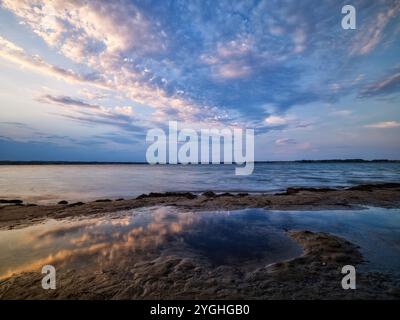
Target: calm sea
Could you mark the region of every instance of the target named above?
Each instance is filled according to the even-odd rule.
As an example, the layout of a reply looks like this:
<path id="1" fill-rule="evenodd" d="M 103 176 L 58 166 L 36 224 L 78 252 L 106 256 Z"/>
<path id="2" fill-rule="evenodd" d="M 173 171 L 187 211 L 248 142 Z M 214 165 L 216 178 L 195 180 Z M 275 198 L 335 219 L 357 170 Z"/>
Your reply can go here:
<path id="1" fill-rule="evenodd" d="M 52 203 L 63 199 L 71 201 L 81 200 L 85 201 L 102 198 L 133 197 L 143 193 L 173 191 L 184 191 L 199 192 L 207 190 L 212 190 L 218 192 L 276 192 L 293 186 L 334 187 L 341 187 L 367 183 L 394 182 L 400 182 L 400 163 L 285 163 L 256 163 L 254 173 L 248 176 L 235 176 L 234 165 L 167 165 L 153 166 L 141 164 L 119 165 L 0 165 L 0 198 L 13 198 L 40 203 Z"/>

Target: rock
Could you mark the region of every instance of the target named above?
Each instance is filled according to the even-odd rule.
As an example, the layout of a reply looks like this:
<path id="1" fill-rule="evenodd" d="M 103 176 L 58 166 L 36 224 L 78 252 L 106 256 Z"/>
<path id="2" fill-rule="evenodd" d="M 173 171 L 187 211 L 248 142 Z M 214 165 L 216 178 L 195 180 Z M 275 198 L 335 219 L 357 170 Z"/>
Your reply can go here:
<path id="1" fill-rule="evenodd" d="M 95 202 L 110 202 L 113 200 L 107 199 L 97 199 L 99 200 L 95 200 Z"/>
<path id="2" fill-rule="evenodd" d="M 400 183 L 383 183 L 379 184 L 368 184 L 360 185 L 348 188 L 347 190 L 362 191 L 372 191 L 375 189 L 385 189 L 396 188 L 400 188 Z"/>
<path id="3" fill-rule="evenodd" d="M 8 200 L 4 199 L 0 199 L 0 203 L 3 204 L 22 204 L 23 202 L 24 201 L 16 199 Z"/>
<path id="4" fill-rule="evenodd" d="M 85 204 L 82 202 L 76 202 L 71 204 L 67 205 L 70 207 L 71 207 L 83 205 Z"/>
<path id="5" fill-rule="evenodd" d="M 250 194 L 245 192 L 243 193 L 238 193 L 237 196 L 240 197 L 248 196 Z"/>
<path id="6" fill-rule="evenodd" d="M 185 192 L 185 197 L 188 199 L 193 199 L 197 198 L 197 196 L 189 192 L 187 192 L 186 194 Z"/>
<path id="7" fill-rule="evenodd" d="M 397 298 L 400 298 L 400 288 L 392 288 L 388 290 L 388 293 L 393 296 Z"/>
<path id="8" fill-rule="evenodd" d="M 326 188 L 321 188 L 303 187 L 299 188 L 293 187 L 288 187 L 285 192 L 279 193 L 274 194 L 277 195 L 293 195 L 303 191 L 314 192 L 326 192 L 333 191 L 336 189 Z"/>
<path id="9" fill-rule="evenodd" d="M 218 193 L 217 197 L 230 197 L 235 196 L 233 194 L 226 192 L 225 193 L 219 194 Z"/>
<path id="10" fill-rule="evenodd" d="M 123 201 L 125 199 L 123 198 L 119 198 L 119 199 L 114 200 L 116 201 Z"/>
<path id="11" fill-rule="evenodd" d="M 202 195 L 206 197 L 214 197 L 217 195 L 212 191 L 205 191 L 207 192 L 203 192 Z"/>
<path id="12" fill-rule="evenodd" d="M 148 194 L 143 194 L 139 195 L 136 199 L 154 198 L 169 197 L 184 197 L 188 199 L 195 199 L 197 196 L 189 192 L 168 192 L 162 193 L 152 192 Z"/>
<path id="13" fill-rule="evenodd" d="M 60 201 L 57 203 L 60 205 L 64 205 L 68 204 L 68 201 L 64 200 Z"/>

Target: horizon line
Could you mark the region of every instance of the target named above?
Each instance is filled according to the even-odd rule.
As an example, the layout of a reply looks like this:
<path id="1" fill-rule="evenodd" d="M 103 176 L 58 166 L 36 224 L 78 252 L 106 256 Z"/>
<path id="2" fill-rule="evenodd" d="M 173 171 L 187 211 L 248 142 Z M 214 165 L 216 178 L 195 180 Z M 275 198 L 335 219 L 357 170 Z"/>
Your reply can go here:
<path id="1" fill-rule="evenodd" d="M 48 164 L 61 165 L 85 165 L 96 164 L 109 165 L 122 164 L 120 165 L 138 164 L 145 165 L 150 163 L 142 161 L 75 161 L 53 160 L 0 160 L 0 165 L 22 165 L 26 164 L 33 165 L 44 165 Z M 258 160 L 253 163 L 319 163 L 336 162 L 361 163 L 365 162 L 370 163 L 384 162 L 389 163 L 396 163 L 400 162 L 400 159 L 374 159 L 370 160 L 354 158 L 350 158 L 348 159 L 310 159 L 288 160 Z M 155 164 L 158 165 L 182 165 L 182 163 L 173 164 L 168 163 L 164 164 Z M 189 163 L 189 165 L 205 165 L 201 163 Z M 206 165 L 215 165 L 215 163 L 207 163 Z M 223 162 L 218 163 L 223 164 L 230 165 Z"/>

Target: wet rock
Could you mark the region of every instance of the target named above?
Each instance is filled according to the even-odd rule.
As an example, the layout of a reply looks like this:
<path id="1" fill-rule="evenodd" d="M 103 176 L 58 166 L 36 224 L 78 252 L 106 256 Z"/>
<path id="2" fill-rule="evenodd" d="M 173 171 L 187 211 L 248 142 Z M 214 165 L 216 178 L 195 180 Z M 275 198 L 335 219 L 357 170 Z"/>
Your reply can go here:
<path id="1" fill-rule="evenodd" d="M 85 205 L 84 204 L 83 202 L 76 202 L 71 204 L 67 205 L 70 207 Z"/>
<path id="2" fill-rule="evenodd" d="M 151 192 L 152 193 L 139 195 L 136 199 L 154 198 L 169 197 L 184 197 L 188 199 L 195 199 L 197 196 L 189 192 L 167 192 L 163 193 Z"/>
<path id="3" fill-rule="evenodd" d="M 10 200 L 4 199 L 0 199 L 0 204 L 22 204 L 23 202 L 22 200 L 14 199 Z"/>
<path id="4" fill-rule="evenodd" d="M 119 199 L 114 200 L 116 201 L 123 201 L 125 199 L 123 198 L 119 198 Z"/>
<path id="5" fill-rule="evenodd" d="M 370 184 L 360 185 L 348 188 L 347 189 L 347 190 L 362 191 L 372 191 L 378 189 L 383 189 L 400 188 L 400 183 L 383 183 L 379 184 Z"/>
<path id="6" fill-rule="evenodd" d="M 99 200 L 95 200 L 95 202 L 112 202 L 112 200 L 108 199 L 97 199 Z"/>
<path id="7" fill-rule="evenodd" d="M 188 199 L 193 199 L 197 198 L 197 196 L 189 192 L 186 192 L 184 196 Z"/>
<path id="8" fill-rule="evenodd" d="M 230 193 L 224 192 L 226 193 L 218 194 L 217 197 L 233 197 L 234 195 Z"/>
<path id="9" fill-rule="evenodd" d="M 237 196 L 240 197 L 244 197 L 249 195 L 249 193 L 243 192 L 242 193 L 238 193 Z"/>
<path id="10" fill-rule="evenodd" d="M 400 298 L 400 288 L 392 288 L 388 290 L 388 292 L 391 296 L 392 295 L 397 298 Z"/>
<path id="11" fill-rule="evenodd" d="M 60 205 L 64 205 L 68 204 L 68 201 L 64 200 L 60 201 L 57 203 Z"/>
<path id="12" fill-rule="evenodd" d="M 214 197 L 217 195 L 212 191 L 205 191 L 207 192 L 203 192 L 202 195 L 206 197 Z"/>
<path id="13" fill-rule="evenodd" d="M 298 193 L 298 189 L 292 188 L 287 188 L 287 190 L 283 192 L 279 192 L 274 194 L 274 195 L 279 196 L 292 195 Z"/>
<path id="14" fill-rule="evenodd" d="M 293 195 L 303 191 L 314 192 L 326 192 L 333 191 L 336 189 L 328 188 L 318 188 L 304 187 L 298 188 L 292 187 L 288 187 L 285 192 L 274 194 L 279 196 L 282 195 Z"/>

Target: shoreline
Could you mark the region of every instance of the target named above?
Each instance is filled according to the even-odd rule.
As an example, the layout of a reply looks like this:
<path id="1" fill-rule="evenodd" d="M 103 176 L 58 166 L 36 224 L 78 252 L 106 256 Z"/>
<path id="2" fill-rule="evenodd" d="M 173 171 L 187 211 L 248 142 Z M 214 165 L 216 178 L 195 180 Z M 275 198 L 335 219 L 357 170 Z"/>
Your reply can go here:
<path id="1" fill-rule="evenodd" d="M 66 161 L 58 160 L 54 161 L 36 160 L 22 160 L 18 161 L 12 160 L 0 160 L 0 165 L 87 165 L 123 165 L 127 164 L 132 165 L 140 164 L 149 165 L 149 163 L 145 161 L 138 161 L 134 162 L 124 161 Z M 400 159 L 363 159 L 359 158 L 349 159 L 334 159 L 322 159 L 318 160 L 314 159 L 306 160 L 308 159 L 296 160 L 269 160 L 253 161 L 254 164 L 261 163 L 400 163 Z M 165 163 L 167 164 L 154 164 L 157 165 L 183 165 L 182 163 L 172 164 Z M 197 164 L 193 163 L 192 165 L 205 165 L 200 163 Z M 217 165 L 223 165 L 226 164 L 222 162 Z M 210 163 L 209 165 L 215 165 Z M 231 163 L 226 165 L 232 165 Z"/>
<path id="2" fill-rule="evenodd" d="M 106 199 L 100 199 L 86 203 L 80 202 L 69 203 L 65 201 L 55 205 L 24 204 L 22 200 L 0 200 L 4 204 L 0 206 L 0 229 L 11 229 L 37 223 L 49 218 L 58 219 L 72 217 L 98 215 L 145 207 L 158 206 L 172 206 L 183 209 L 195 211 L 224 210 L 229 210 L 251 208 L 261 208 L 272 210 L 360 210 L 367 206 L 371 206 L 387 208 L 400 208 L 400 183 L 384 183 L 378 184 L 360 185 L 342 189 L 322 188 L 287 188 L 285 192 L 271 194 L 233 193 L 222 193 L 218 194 L 212 191 L 208 191 L 198 195 L 188 192 L 172 192 L 143 194 L 135 198 L 114 200 Z"/>

